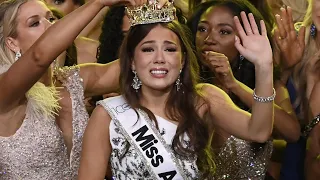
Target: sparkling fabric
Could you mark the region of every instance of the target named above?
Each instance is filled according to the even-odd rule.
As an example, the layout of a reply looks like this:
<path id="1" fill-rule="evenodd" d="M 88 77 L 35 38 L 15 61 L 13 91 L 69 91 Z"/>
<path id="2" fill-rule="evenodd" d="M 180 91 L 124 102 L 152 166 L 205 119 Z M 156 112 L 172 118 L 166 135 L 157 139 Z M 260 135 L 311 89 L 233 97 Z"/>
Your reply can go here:
<path id="1" fill-rule="evenodd" d="M 144 161 L 137 149 L 128 142 L 123 132 L 125 130 L 119 126 L 119 122 L 114 118 L 112 120 L 109 127 L 110 131 L 110 141 L 112 149 L 110 160 L 111 168 L 112 166 L 113 179 L 122 180 L 152 180 L 156 179 L 151 171 L 150 166 L 146 165 L 149 164 Z M 178 162 L 178 166 L 182 168 L 187 180 L 199 179 L 198 170 L 196 164 L 196 158 L 189 159 L 176 156 Z M 157 117 L 158 124 L 160 131 L 161 136 L 168 145 L 171 146 L 172 140 L 175 134 L 177 126 L 174 124 L 161 118 Z M 98 102 L 98 104 L 102 105 L 110 115 L 111 117 L 115 117 L 110 110 L 107 104 L 107 99 Z"/>
<path id="2" fill-rule="evenodd" d="M 84 100 L 84 95 L 83 80 L 79 74 L 79 69 L 76 65 L 71 67 L 63 67 L 56 71 L 55 75 L 60 82 L 66 87 L 70 95 L 72 102 L 72 112 L 73 140 L 72 138 L 73 145 L 71 150 L 70 159 L 70 166 L 72 175 L 71 179 L 76 180 L 78 175 L 78 170 L 80 165 L 80 161 L 82 145 L 82 141 L 83 135 L 89 119 L 89 116 L 86 110 Z"/>
<path id="3" fill-rule="evenodd" d="M 237 138 L 232 136 L 227 139 L 224 145 L 220 150 L 215 160 L 217 167 L 214 177 L 215 180 L 226 180 L 224 179 L 233 180 L 263 180 L 267 169 L 268 162 L 271 156 L 272 150 L 272 141 L 270 140 L 263 144 L 251 143 Z"/>
<path id="4" fill-rule="evenodd" d="M 73 145 L 69 159 L 67 149 L 61 131 L 56 124 L 54 119 L 49 119 L 37 118 L 31 110 L 33 108 L 27 108 L 26 117 L 17 132 L 12 137 L 0 137 L 0 179 L 3 180 L 60 180 L 64 180 L 77 179 L 79 165 L 82 140 L 83 134 L 89 118 L 88 114 L 85 109 L 83 91 L 83 82 L 79 75 L 79 68 L 75 67 L 64 67 L 55 72 L 55 76 L 67 89 L 69 91 L 72 104 Z"/>
<path id="5" fill-rule="evenodd" d="M 27 110 L 25 118 L 21 126 L 15 134 L 9 137 L 0 137 L 0 180 L 37 180 L 41 179 L 52 180 L 60 180 L 69 179 L 70 175 L 68 158 L 67 155 L 67 151 L 61 131 L 56 125 L 54 119 L 38 119 L 33 116 L 34 113 Z"/>

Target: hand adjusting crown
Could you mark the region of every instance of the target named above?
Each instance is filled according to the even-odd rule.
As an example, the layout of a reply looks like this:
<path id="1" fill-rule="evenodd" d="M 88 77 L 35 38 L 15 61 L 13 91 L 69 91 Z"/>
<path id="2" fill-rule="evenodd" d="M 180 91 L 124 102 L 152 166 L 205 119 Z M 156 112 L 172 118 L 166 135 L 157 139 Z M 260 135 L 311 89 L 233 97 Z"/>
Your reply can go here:
<path id="1" fill-rule="evenodd" d="M 174 2 L 170 2 L 165 5 L 160 9 L 158 9 L 158 1 L 156 0 L 149 0 L 147 4 L 141 6 L 135 7 L 126 7 L 126 13 L 129 19 L 131 26 L 133 26 L 141 24 L 147 24 L 163 22 L 170 22 L 174 20 L 175 18 L 175 9 L 173 3 Z"/>

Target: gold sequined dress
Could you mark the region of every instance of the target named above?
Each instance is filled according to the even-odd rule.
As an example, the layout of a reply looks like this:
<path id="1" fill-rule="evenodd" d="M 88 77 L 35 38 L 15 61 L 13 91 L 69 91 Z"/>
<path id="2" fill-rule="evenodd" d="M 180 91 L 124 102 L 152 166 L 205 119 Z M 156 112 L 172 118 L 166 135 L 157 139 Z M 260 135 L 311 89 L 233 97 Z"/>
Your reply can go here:
<path id="1" fill-rule="evenodd" d="M 7 137 L 0 137 L 0 180 L 65 180 L 76 179 L 78 171 L 79 165 L 82 138 L 89 116 L 85 109 L 83 93 L 83 85 L 82 80 L 79 75 L 79 69 L 75 67 L 70 68 L 61 69 L 57 76 L 57 77 L 69 91 L 72 102 L 72 111 L 73 139 L 72 137 L 73 146 L 69 158 L 62 133 L 58 126 L 57 126 L 54 118 L 45 118 L 37 116 L 31 107 L 33 105 L 28 102 L 26 116 L 21 126 L 14 135 Z"/>

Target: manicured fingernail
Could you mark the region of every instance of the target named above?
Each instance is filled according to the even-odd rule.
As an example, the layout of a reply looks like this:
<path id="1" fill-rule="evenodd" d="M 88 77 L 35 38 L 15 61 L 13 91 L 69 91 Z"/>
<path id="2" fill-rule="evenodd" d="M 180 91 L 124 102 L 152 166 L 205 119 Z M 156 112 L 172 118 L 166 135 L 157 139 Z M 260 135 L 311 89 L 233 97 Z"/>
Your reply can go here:
<path id="1" fill-rule="evenodd" d="M 238 37 L 239 36 L 235 35 L 235 41 L 238 41 Z"/>

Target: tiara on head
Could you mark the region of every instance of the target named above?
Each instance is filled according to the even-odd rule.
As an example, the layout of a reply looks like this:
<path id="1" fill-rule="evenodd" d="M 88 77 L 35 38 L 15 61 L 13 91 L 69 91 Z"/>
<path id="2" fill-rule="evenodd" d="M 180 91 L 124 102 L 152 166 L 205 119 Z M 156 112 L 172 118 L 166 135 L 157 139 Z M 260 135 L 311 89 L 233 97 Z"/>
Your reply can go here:
<path id="1" fill-rule="evenodd" d="M 131 26 L 133 26 L 141 24 L 148 24 L 162 22 L 170 22 L 174 20 L 175 18 L 175 9 L 173 3 L 174 2 L 170 2 L 165 5 L 160 9 L 158 7 L 158 1 L 156 0 L 149 0 L 147 4 L 141 6 L 135 7 L 126 7 L 126 15 L 128 16 Z"/>

